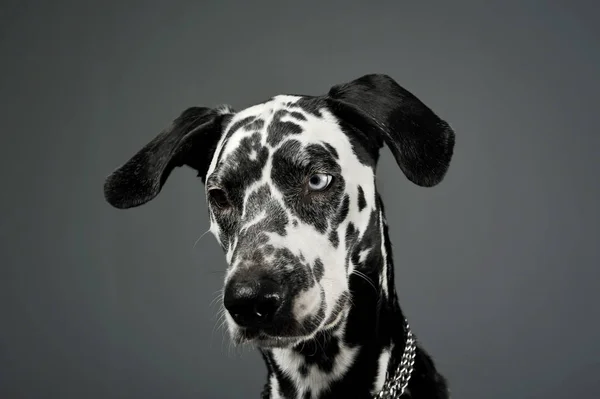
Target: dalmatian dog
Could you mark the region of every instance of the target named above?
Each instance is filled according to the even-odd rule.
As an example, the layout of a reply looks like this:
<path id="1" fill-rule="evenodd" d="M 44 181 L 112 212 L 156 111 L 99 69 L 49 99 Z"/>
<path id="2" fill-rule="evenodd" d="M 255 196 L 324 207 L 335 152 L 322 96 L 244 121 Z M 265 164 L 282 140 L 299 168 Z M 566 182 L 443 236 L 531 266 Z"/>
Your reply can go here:
<path id="1" fill-rule="evenodd" d="M 433 187 L 445 177 L 453 152 L 455 137 L 453 130 L 426 105 L 387 75 L 371 74 L 332 87 L 326 95 L 279 95 L 238 112 L 227 106 L 214 108 L 194 107 L 185 110 L 174 122 L 107 178 L 104 188 L 105 198 L 112 206 L 122 209 L 140 206 L 156 197 L 174 168 L 186 165 L 196 170 L 205 187 L 211 231 L 225 254 L 227 264 L 222 298 L 231 339 L 237 344 L 250 343 L 261 352 L 268 372 L 262 398 L 391 398 L 440 399 L 449 397 L 446 380 L 437 370 L 432 359 L 414 337 L 400 307 L 395 289 L 392 249 L 382 200 L 376 188 L 376 167 L 381 147 L 387 144 L 406 178 L 418 186 Z"/>

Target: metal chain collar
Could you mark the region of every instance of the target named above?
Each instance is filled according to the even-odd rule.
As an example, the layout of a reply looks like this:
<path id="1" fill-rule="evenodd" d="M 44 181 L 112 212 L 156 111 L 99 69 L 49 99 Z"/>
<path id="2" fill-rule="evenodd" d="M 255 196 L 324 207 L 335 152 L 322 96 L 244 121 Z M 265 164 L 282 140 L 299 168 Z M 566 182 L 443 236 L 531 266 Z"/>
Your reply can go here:
<path id="1" fill-rule="evenodd" d="M 396 399 L 401 397 L 405 392 L 409 382 L 414 366 L 414 362 L 416 351 L 416 341 L 415 337 L 411 331 L 408 323 L 405 319 L 406 341 L 404 351 L 400 363 L 394 372 L 393 376 L 387 375 L 386 380 L 382 389 L 374 398 L 377 399 Z"/>

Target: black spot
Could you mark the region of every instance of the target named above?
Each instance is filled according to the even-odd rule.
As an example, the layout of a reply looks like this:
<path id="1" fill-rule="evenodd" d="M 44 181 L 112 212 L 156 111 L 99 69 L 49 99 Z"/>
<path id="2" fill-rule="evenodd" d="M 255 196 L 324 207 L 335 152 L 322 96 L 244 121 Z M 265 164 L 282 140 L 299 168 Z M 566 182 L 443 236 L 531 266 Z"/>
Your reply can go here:
<path id="1" fill-rule="evenodd" d="M 303 363 L 304 364 L 301 364 L 299 368 L 299 372 L 301 376 L 306 377 L 308 374 L 309 370 L 307 365 Z"/>
<path id="2" fill-rule="evenodd" d="M 358 235 L 358 231 L 355 226 L 352 222 L 349 222 L 346 229 L 346 233 L 345 237 L 347 246 L 348 246 L 356 239 Z"/>
<path id="3" fill-rule="evenodd" d="M 301 121 L 306 121 L 306 117 L 301 113 L 296 111 L 292 111 L 291 113 L 290 111 L 290 116 L 291 116 Z"/>
<path id="4" fill-rule="evenodd" d="M 335 224 L 336 226 L 340 224 L 345 220 L 348 215 L 349 211 L 349 206 L 350 198 L 348 194 L 345 194 L 338 214 L 336 218 Z"/>
<path id="5" fill-rule="evenodd" d="M 321 370 L 328 373 L 332 371 L 336 356 L 340 353 L 339 339 L 337 337 L 333 336 L 324 348 L 317 346 L 318 342 L 314 340 L 302 344 L 294 349 L 300 354 L 303 355 L 307 365 L 316 365 Z"/>
<path id="6" fill-rule="evenodd" d="M 313 268 L 313 271 L 316 281 L 320 281 L 322 278 L 324 274 L 324 266 L 322 262 L 318 257 L 315 261 Z"/>
<path id="7" fill-rule="evenodd" d="M 333 230 L 330 232 L 329 239 L 331 243 L 334 248 L 337 248 L 339 244 L 339 236 L 337 230 Z"/>
<path id="8" fill-rule="evenodd" d="M 303 399 L 311 399 L 312 397 L 312 393 L 310 389 L 308 389 L 305 393 Z"/>
<path id="9" fill-rule="evenodd" d="M 339 156 L 337 150 L 330 144 L 325 142 L 323 143 L 328 150 L 335 159 L 339 159 Z"/>
<path id="10" fill-rule="evenodd" d="M 343 200 L 341 202 L 336 215 L 333 220 L 331 226 L 331 230 L 329 235 L 329 239 L 334 248 L 337 248 L 339 244 L 339 235 L 337 231 L 338 226 L 347 218 L 349 211 L 350 198 L 348 194 L 344 194 Z"/>
<path id="11" fill-rule="evenodd" d="M 337 162 L 333 156 L 329 151 L 325 145 L 321 144 L 307 144 L 304 149 L 307 155 L 311 162 L 313 168 L 329 172 L 333 172 L 339 170 L 339 166 Z"/>
<path id="12" fill-rule="evenodd" d="M 284 110 L 278 110 L 273 117 L 273 119 L 267 128 L 267 143 L 272 146 L 276 146 L 285 138 L 290 135 L 299 134 L 303 132 L 303 130 L 301 126 L 297 124 L 290 121 L 281 121 L 282 117 L 288 114 L 288 111 Z"/>
<path id="13" fill-rule="evenodd" d="M 358 203 L 359 211 L 362 211 L 366 206 L 366 201 L 365 197 L 364 192 L 361 186 L 359 184 L 358 189 Z"/>
<path id="14" fill-rule="evenodd" d="M 296 219 L 295 218 L 292 222 L 293 226 L 296 227 L 298 226 L 298 220 Z"/>

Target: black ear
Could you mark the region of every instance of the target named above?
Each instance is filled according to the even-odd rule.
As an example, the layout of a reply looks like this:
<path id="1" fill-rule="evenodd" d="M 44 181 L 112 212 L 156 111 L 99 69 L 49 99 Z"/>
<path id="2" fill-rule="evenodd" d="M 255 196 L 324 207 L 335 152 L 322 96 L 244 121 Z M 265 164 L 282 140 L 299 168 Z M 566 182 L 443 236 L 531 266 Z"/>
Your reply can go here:
<path id="1" fill-rule="evenodd" d="M 408 179 L 418 185 L 428 187 L 433 186 L 441 182 L 447 171 L 453 154 L 455 135 L 449 125 L 411 93 L 399 85 L 389 76 L 378 74 L 369 74 L 345 84 L 337 85 L 331 88 L 328 95 L 344 115 L 344 119 L 353 118 L 345 121 L 356 126 L 361 130 L 370 130 L 366 134 L 375 135 L 378 142 L 382 139 L 387 144 L 401 169 Z"/>
<path id="2" fill-rule="evenodd" d="M 139 206 L 153 199 L 158 195 L 167 179 L 174 168 L 186 165 L 196 170 L 204 183 L 209 166 L 222 132 L 224 119 L 232 113 L 228 108 L 216 109 L 201 107 L 193 107 L 186 110 L 167 128 L 145 146 L 126 163 L 113 172 L 106 180 L 104 186 L 104 194 L 107 201 L 116 208 L 125 209 Z"/>

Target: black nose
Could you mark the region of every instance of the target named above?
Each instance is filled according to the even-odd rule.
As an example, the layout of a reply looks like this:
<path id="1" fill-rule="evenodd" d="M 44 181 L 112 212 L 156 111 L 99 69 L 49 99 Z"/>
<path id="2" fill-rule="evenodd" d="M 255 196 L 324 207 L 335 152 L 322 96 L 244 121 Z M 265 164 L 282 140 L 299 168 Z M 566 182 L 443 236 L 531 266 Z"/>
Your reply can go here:
<path id="1" fill-rule="evenodd" d="M 269 279 L 263 278 L 252 278 L 241 276 L 236 278 L 235 275 L 228 283 L 225 290 L 224 301 L 224 305 L 236 323 L 242 327 L 253 328 L 267 327 L 273 320 L 282 303 L 282 296 L 280 285 Z"/>

